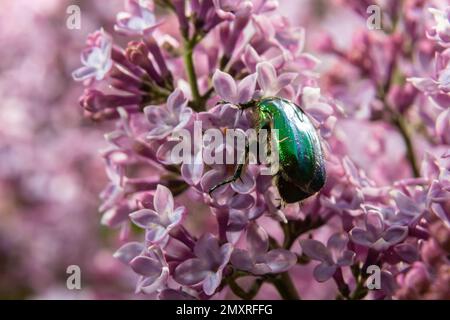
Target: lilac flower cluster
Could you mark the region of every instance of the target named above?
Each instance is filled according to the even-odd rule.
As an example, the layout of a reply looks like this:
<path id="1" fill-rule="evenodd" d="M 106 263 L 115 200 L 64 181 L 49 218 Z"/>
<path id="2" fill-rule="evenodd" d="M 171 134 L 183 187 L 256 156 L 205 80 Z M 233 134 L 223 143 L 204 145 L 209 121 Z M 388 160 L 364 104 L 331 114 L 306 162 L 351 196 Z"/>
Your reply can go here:
<path id="1" fill-rule="evenodd" d="M 295 274 L 312 264 L 315 270 L 307 274 L 319 283 L 333 279 L 336 285 L 327 295 L 347 299 L 407 297 L 429 297 L 448 298 L 448 288 L 441 283 L 448 280 L 448 258 L 426 259 L 431 251 L 449 254 L 450 200 L 448 53 L 448 9 L 431 8 L 436 24 L 425 21 L 427 6 L 420 1 L 405 1 L 403 5 L 386 8 L 385 29 L 377 31 L 363 29 L 356 34 L 348 51 L 338 48 L 330 36 L 323 35 L 319 42 L 321 51 L 335 58 L 336 66 L 326 71 L 321 84 L 317 71 L 319 59 L 305 51 L 305 29 L 291 25 L 287 19 L 279 14 L 277 1 L 165 0 L 145 1 L 127 0 L 125 11 L 118 14 L 114 30 L 131 41 L 124 48 L 103 28 L 89 36 L 81 58 L 83 66 L 73 73 L 73 79 L 84 82 L 85 90 L 79 101 L 87 116 L 96 121 L 113 120 L 116 128 L 105 136 L 110 146 L 102 152 L 110 182 L 101 195 L 102 224 L 120 229 L 120 239 L 125 243 L 114 255 L 139 275 L 136 291 L 162 299 L 254 298 L 267 296 L 270 285 L 283 299 L 298 299 L 302 294 Z M 195 135 L 195 121 L 201 121 L 203 130 L 212 129 L 224 134 L 227 129 L 246 130 L 255 126 L 251 110 L 237 108 L 254 100 L 274 96 L 281 97 L 299 104 L 314 123 L 323 141 L 328 175 L 326 185 L 319 193 L 299 204 L 283 205 L 270 176 L 261 174 L 263 165 L 248 164 L 240 178 L 209 193 L 211 189 L 232 175 L 236 165 L 224 164 L 207 165 L 201 161 L 172 163 L 169 156 L 180 141 L 173 135 L 183 129 Z M 191 145 L 191 159 L 201 159 L 204 151 L 225 157 L 235 151 L 225 142 L 218 147 L 204 142 L 203 146 Z M 381 287 L 371 292 L 366 285 L 368 266 L 378 266 L 381 271 Z M 358 146 L 358 138 L 348 140 L 350 123 L 371 134 L 364 146 Z M 364 2 L 348 1 L 358 13 L 365 14 Z M 424 292 L 412 292 L 415 280 L 424 282 Z M 436 52 L 436 69 L 428 75 L 422 74 L 429 69 Z M 390 142 L 392 136 L 397 137 L 393 160 Z M 428 150 L 419 153 L 416 140 Z M 352 156 L 356 152 L 365 156 Z"/>

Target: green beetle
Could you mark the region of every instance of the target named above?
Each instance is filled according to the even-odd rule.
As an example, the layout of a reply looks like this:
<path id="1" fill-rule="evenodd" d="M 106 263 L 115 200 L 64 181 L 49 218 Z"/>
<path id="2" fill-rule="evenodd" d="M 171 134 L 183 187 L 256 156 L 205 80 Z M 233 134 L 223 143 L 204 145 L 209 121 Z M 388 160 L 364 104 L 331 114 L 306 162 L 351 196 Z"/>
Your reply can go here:
<path id="1" fill-rule="evenodd" d="M 290 101 L 280 98 L 274 97 L 270 97 L 242 106 L 242 109 L 253 107 L 257 128 L 270 130 L 277 129 L 279 137 L 277 142 L 277 147 L 279 155 L 279 170 L 274 176 L 274 182 L 277 187 L 282 200 L 287 203 L 292 203 L 304 200 L 317 192 L 324 186 L 326 179 L 326 173 L 323 153 L 319 136 L 311 121 L 301 108 Z M 219 187 L 225 184 L 239 179 L 245 165 L 238 165 L 233 176 L 210 189 L 210 193 Z"/>

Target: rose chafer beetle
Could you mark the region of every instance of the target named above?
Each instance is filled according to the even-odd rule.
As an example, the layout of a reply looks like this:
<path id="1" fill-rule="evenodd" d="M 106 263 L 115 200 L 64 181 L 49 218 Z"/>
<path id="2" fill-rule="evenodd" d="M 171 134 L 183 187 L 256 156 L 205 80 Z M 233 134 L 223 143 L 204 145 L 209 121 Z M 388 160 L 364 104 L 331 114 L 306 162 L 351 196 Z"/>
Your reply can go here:
<path id="1" fill-rule="evenodd" d="M 290 101 L 276 97 L 269 97 L 240 106 L 243 109 L 250 108 L 254 108 L 255 123 L 258 129 L 277 130 L 278 134 L 278 139 L 276 143 L 277 150 L 279 154 L 279 168 L 278 172 L 274 174 L 274 182 L 283 201 L 287 203 L 292 203 L 304 200 L 316 193 L 324 186 L 326 178 L 326 173 L 322 147 L 319 136 L 312 122 L 300 107 Z M 246 163 L 237 165 L 234 175 L 228 179 L 210 189 L 210 194 L 219 187 L 227 183 L 238 180 Z"/>

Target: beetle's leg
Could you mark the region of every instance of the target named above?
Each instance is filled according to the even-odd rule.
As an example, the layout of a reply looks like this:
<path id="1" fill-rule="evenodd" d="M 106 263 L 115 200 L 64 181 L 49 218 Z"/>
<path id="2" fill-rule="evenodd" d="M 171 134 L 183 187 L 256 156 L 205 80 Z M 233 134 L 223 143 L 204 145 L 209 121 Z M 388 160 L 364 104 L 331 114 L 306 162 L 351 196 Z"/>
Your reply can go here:
<path id="1" fill-rule="evenodd" d="M 209 190 L 209 195 L 220 187 L 229 183 L 235 182 L 236 180 L 241 179 L 242 171 L 243 173 L 244 168 L 248 161 L 249 151 L 249 144 L 247 140 L 246 139 L 245 150 L 243 156 L 243 161 L 237 165 L 235 170 L 233 176 L 230 177 L 226 179 L 220 183 L 216 185 Z"/>
<path id="2" fill-rule="evenodd" d="M 211 195 L 212 193 L 220 187 L 229 183 L 235 182 L 236 180 L 241 179 L 241 175 L 244 168 L 245 164 L 238 164 L 234 173 L 230 178 L 228 178 L 220 183 L 211 188 L 208 193 Z"/>

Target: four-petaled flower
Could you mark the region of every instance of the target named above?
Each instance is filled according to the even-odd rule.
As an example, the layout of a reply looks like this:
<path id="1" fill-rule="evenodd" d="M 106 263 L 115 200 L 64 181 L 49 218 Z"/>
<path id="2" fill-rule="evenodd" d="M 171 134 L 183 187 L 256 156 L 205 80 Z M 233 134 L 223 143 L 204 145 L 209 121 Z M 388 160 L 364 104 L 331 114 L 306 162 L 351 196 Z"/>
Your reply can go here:
<path id="1" fill-rule="evenodd" d="M 257 77 L 257 81 L 261 90 L 262 95 L 266 97 L 275 96 L 279 95 L 282 90 L 287 90 L 292 82 L 296 79 L 297 75 L 296 73 L 287 72 L 277 75 L 277 72 L 274 66 L 269 62 L 265 61 L 257 64 L 256 69 Z"/>
<path id="2" fill-rule="evenodd" d="M 222 204 L 226 201 L 232 196 L 236 193 L 243 194 L 248 194 L 254 190 L 256 184 L 256 180 L 255 176 L 251 170 L 244 170 L 241 175 L 237 180 L 230 183 L 225 184 L 217 188 L 211 195 L 216 201 Z M 228 178 L 229 178 L 230 174 L 227 170 L 227 167 L 223 165 L 219 166 L 215 166 L 210 170 L 204 174 L 202 178 L 200 183 L 202 187 L 203 191 L 208 192 L 214 187 L 221 183 Z"/>
<path id="3" fill-rule="evenodd" d="M 156 246 L 152 246 L 146 249 L 142 244 L 135 242 L 131 242 L 124 245 L 118 250 L 115 252 L 114 257 L 127 264 L 129 264 L 134 271 L 141 276 L 137 285 L 136 292 L 142 292 L 148 294 L 158 291 L 161 291 L 165 286 L 169 277 L 169 267 L 164 257 L 162 250 Z"/>
<path id="4" fill-rule="evenodd" d="M 181 284 L 186 285 L 195 285 L 201 283 L 204 292 L 208 295 L 213 295 L 220 284 L 222 279 L 223 270 L 228 263 L 233 249 L 231 244 L 227 243 L 220 246 L 218 240 L 210 234 L 204 234 L 198 241 L 195 246 L 194 251 L 196 258 L 192 258 L 185 261 L 178 265 L 175 270 L 174 275 L 175 280 Z"/>
<path id="5" fill-rule="evenodd" d="M 191 108 L 187 106 L 188 102 L 183 93 L 180 89 L 176 89 L 168 98 L 166 107 L 155 106 L 151 105 L 144 108 L 144 112 L 150 124 L 150 130 L 147 135 L 147 139 L 162 139 L 166 137 L 170 134 L 184 128 L 190 120 L 193 112 Z"/>
<path id="6" fill-rule="evenodd" d="M 350 236 L 352 241 L 357 244 L 366 247 L 379 251 L 383 251 L 403 241 L 408 236 L 408 227 L 406 226 L 394 225 L 386 228 L 382 215 L 378 211 L 370 210 L 366 213 L 365 220 L 365 229 L 357 227 L 354 227 L 350 232 Z"/>
<path id="7" fill-rule="evenodd" d="M 231 261 L 234 266 L 242 270 L 250 272 L 256 275 L 260 275 L 268 273 L 280 273 L 289 270 L 297 261 L 296 255 L 288 250 L 284 249 L 274 249 L 269 251 L 269 242 L 268 235 L 264 229 L 254 222 L 249 224 L 246 237 L 248 250 L 238 249 L 234 249 L 231 257 Z"/>
<path id="8" fill-rule="evenodd" d="M 450 7 L 448 7 L 444 10 L 440 10 L 433 8 L 429 8 L 430 13 L 433 15 L 436 25 L 428 32 L 428 36 L 432 39 L 436 41 L 441 45 L 445 47 L 450 46 Z"/>
<path id="9" fill-rule="evenodd" d="M 427 211 L 426 204 L 426 193 L 422 190 L 418 190 L 410 197 L 406 195 L 402 192 L 397 190 L 391 193 L 396 204 L 398 208 L 398 211 L 394 219 L 393 219 L 396 224 L 405 225 L 412 227 L 416 225 Z"/>
<path id="10" fill-rule="evenodd" d="M 433 181 L 428 194 L 428 205 L 432 212 L 434 212 L 444 223 L 450 229 L 450 201 L 449 203 L 450 195 L 450 178 L 446 181 L 442 180 L 443 181 L 436 181 L 438 180 Z"/>
<path id="11" fill-rule="evenodd" d="M 156 23 L 156 18 L 154 12 L 154 5 L 152 1 L 148 0 L 127 0 L 125 5 L 126 7 L 126 12 L 120 12 L 117 14 L 116 23 L 114 26 L 115 31 L 123 34 L 130 35 L 145 35 L 150 33 L 154 31 L 161 23 Z"/>
<path id="12" fill-rule="evenodd" d="M 130 214 L 130 218 L 139 227 L 146 229 L 146 240 L 150 243 L 163 243 L 172 229 L 181 224 L 182 220 L 186 213 L 186 209 L 182 206 L 174 208 L 174 200 L 171 191 L 166 187 L 162 185 L 158 185 L 154 197 L 153 202 L 154 210 L 148 209 L 141 209 Z"/>
<path id="13" fill-rule="evenodd" d="M 81 55 L 81 61 L 83 65 L 72 73 L 72 77 L 77 81 L 91 80 L 93 79 L 98 80 L 102 80 L 112 67 L 113 63 L 111 58 L 112 40 L 110 36 L 102 29 L 95 32 L 90 35 L 87 41 L 87 46 L 83 51 Z"/>
<path id="14" fill-rule="evenodd" d="M 352 265 L 355 257 L 355 253 L 347 249 L 348 238 L 345 234 L 337 233 L 328 238 L 327 246 L 316 240 L 310 239 L 299 240 L 304 254 L 313 260 L 322 262 L 316 266 L 314 270 L 314 277 L 318 282 L 323 282 L 331 278 L 335 273 L 338 268 Z"/>
<path id="15" fill-rule="evenodd" d="M 256 74 L 251 74 L 246 77 L 238 83 L 234 80 L 232 76 L 217 69 L 212 78 L 214 87 L 219 96 L 225 101 L 234 104 L 242 104 L 250 101 L 253 97 L 255 91 L 256 81 Z"/>

